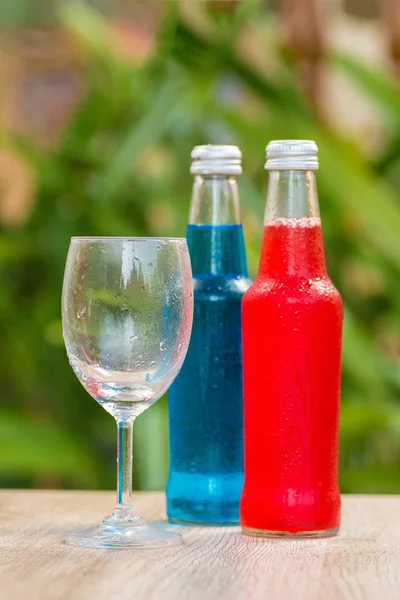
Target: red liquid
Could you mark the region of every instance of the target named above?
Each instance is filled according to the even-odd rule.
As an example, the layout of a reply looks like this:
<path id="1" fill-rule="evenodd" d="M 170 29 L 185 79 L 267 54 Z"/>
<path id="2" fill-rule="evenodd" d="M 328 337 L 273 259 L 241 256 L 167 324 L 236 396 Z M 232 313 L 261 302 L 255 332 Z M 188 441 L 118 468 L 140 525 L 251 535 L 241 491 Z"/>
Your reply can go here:
<path id="1" fill-rule="evenodd" d="M 246 529 L 293 534 L 334 530 L 340 525 L 340 498 L 338 486 L 338 428 L 341 366 L 342 302 L 339 294 L 329 279 L 326 272 L 320 221 L 315 218 L 293 218 L 272 220 L 265 225 L 260 266 L 257 279 L 243 297 L 244 439 L 245 480 L 241 503 L 241 524 Z"/>

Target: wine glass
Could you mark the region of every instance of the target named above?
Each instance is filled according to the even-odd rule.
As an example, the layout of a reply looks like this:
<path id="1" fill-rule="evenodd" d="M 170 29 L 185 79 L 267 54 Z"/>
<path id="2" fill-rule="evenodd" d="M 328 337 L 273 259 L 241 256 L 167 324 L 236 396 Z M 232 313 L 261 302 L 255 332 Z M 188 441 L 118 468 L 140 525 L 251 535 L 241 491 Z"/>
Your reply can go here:
<path id="1" fill-rule="evenodd" d="M 75 238 L 71 239 L 65 270 L 62 299 L 63 334 L 70 363 L 77 377 L 89 394 L 116 419 L 118 430 L 117 481 L 117 504 L 113 513 L 98 526 L 90 529 L 70 532 L 65 540 L 70 544 L 93 547 L 155 547 L 181 544 L 182 538 L 177 532 L 149 524 L 132 511 L 132 431 L 135 418 L 163 395 L 178 374 L 186 354 L 192 326 L 193 301 L 191 267 L 186 241 L 179 238 Z"/>

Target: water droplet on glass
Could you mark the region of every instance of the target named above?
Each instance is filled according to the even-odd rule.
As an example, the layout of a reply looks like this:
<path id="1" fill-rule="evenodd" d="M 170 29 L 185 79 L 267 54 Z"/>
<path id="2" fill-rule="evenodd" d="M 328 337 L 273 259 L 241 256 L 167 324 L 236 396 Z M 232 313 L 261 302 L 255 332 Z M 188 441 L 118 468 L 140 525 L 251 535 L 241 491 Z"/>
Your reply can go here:
<path id="1" fill-rule="evenodd" d="M 146 373 L 145 379 L 148 383 L 151 379 L 152 378 L 150 373 Z"/>
<path id="2" fill-rule="evenodd" d="M 160 349 L 161 351 L 165 351 L 167 349 L 168 345 L 168 341 L 166 340 L 162 340 L 160 343 Z"/>
<path id="3" fill-rule="evenodd" d="M 77 318 L 79 319 L 83 318 L 84 315 L 86 311 L 86 305 L 83 305 L 78 309 L 77 314 Z"/>

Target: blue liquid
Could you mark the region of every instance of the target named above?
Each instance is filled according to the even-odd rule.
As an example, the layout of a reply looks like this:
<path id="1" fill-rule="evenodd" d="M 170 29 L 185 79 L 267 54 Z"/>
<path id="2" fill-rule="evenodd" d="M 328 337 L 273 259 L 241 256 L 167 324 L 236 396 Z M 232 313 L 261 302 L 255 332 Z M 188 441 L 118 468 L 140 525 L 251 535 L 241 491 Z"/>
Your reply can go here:
<path id="1" fill-rule="evenodd" d="M 167 512 L 170 520 L 213 524 L 226 524 L 237 523 L 239 519 L 239 503 L 243 481 L 243 448 L 241 326 L 241 298 L 251 283 L 248 279 L 243 234 L 241 225 L 188 225 L 187 240 L 192 262 L 194 285 L 194 317 L 192 335 L 187 357 L 180 373 L 169 391 L 170 447 L 170 472 L 167 490 Z"/>

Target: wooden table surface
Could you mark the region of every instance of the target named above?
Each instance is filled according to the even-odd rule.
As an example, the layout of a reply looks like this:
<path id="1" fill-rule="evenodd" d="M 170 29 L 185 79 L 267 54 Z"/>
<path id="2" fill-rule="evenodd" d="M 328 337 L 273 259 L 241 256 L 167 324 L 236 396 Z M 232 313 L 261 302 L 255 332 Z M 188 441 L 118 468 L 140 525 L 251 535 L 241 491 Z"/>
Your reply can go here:
<path id="1" fill-rule="evenodd" d="M 159 600 L 341 600 L 400 600 L 400 496 L 344 496 L 342 527 L 339 537 L 319 540 L 266 540 L 244 537 L 238 528 L 180 528 L 186 542 L 183 546 L 166 549 L 99 550 L 67 546 L 63 540 L 66 531 L 72 528 L 96 524 L 113 509 L 114 495 L 108 492 L 2 491 L 0 497 L 0 600 L 7 600 Z M 164 519 L 164 494 L 140 493 L 135 496 L 135 510 L 150 520 Z"/>

